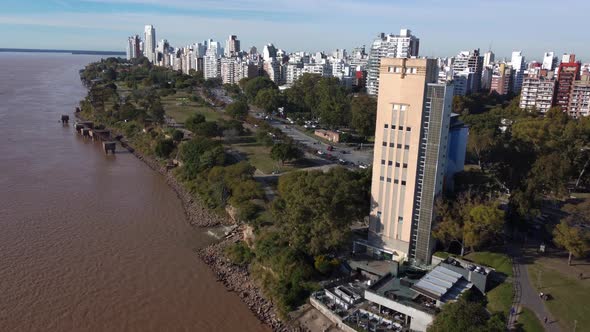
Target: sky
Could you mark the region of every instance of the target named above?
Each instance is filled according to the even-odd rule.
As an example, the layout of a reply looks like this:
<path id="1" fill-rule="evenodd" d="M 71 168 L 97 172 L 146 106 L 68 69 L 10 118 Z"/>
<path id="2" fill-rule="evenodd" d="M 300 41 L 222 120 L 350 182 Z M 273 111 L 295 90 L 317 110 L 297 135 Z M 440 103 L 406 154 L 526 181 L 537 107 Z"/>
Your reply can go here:
<path id="1" fill-rule="evenodd" d="M 26 48 L 108 50 L 124 51 L 127 37 L 134 34 L 143 35 L 144 25 L 151 24 L 155 26 L 157 39 L 166 39 L 174 46 L 183 46 L 210 38 L 225 42 L 229 34 L 237 34 L 243 48 L 254 46 L 260 49 L 269 41 L 285 51 L 328 51 L 365 45 L 369 48 L 372 41 L 379 32 L 398 33 L 401 28 L 407 28 L 420 38 L 420 56 L 451 56 L 462 50 L 479 48 L 485 52 L 491 47 L 497 58 L 509 57 L 513 50 L 521 50 L 527 59 L 541 59 L 543 52 L 576 53 L 579 59 L 590 61 L 590 44 L 588 40 L 587 16 L 590 11 L 590 0 L 562 0 L 558 1 L 538 0 L 0 0 L 0 48 Z"/>

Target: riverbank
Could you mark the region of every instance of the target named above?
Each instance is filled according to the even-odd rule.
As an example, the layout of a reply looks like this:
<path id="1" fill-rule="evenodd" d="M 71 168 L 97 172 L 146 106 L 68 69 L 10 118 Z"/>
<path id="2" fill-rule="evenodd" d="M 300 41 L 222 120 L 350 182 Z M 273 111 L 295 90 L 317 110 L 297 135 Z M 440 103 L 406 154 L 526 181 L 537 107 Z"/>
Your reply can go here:
<path id="1" fill-rule="evenodd" d="M 268 326 L 274 331 L 294 331 L 289 328 L 278 319 L 274 305 L 264 297 L 260 288 L 255 285 L 247 269 L 233 264 L 225 257 L 224 248 L 240 240 L 241 228 L 237 228 L 222 241 L 208 246 L 197 251 L 199 258 L 215 273 L 218 282 L 222 283 L 228 291 L 234 292 L 240 297 L 241 301 L 247 305 L 252 313 L 264 324 Z M 229 218 L 223 218 L 207 208 L 185 188 L 181 182 L 175 177 L 173 173 L 155 159 L 142 153 L 136 149 L 123 137 L 120 141 L 122 147 L 126 149 L 153 170 L 162 175 L 166 180 L 167 185 L 174 191 L 181 202 L 187 221 L 193 226 L 203 228 L 233 224 Z M 87 121 L 81 114 L 76 114 L 76 118 Z M 109 128 L 112 133 L 122 134 L 116 130 Z"/>

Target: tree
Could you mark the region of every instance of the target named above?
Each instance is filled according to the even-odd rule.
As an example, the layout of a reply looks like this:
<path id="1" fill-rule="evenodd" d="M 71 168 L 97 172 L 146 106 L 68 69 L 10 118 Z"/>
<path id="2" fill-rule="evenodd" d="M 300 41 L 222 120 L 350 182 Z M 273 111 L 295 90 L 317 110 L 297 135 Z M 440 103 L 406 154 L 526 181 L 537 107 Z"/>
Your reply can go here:
<path id="1" fill-rule="evenodd" d="M 185 179 L 190 180 L 195 179 L 199 173 L 215 166 L 223 165 L 225 161 L 225 153 L 223 147 L 220 142 L 211 140 L 206 138 L 196 138 L 180 145 L 179 152 L 179 158 L 184 164 L 182 168 L 182 174 Z"/>
<path id="2" fill-rule="evenodd" d="M 299 159 L 303 156 L 303 152 L 297 147 L 293 143 L 289 142 L 290 143 L 278 143 L 273 146 L 271 150 L 271 158 L 274 160 L 279 161 L 283 164 L 287 161 Z"/>
<path id="3" fill-rule="evenodd" d="M 249 107 L 246 101 L 236 101 L 226 107 L 225 112 L 229 115 L 236 119 L 242 119 L 246 117 L 248 113 Z"/>
<path id="4" fill-rule="evenodd" d="M 275 83 L 266 77 L 261 76 L 251 79 L 247 80 L 244 84 L 244 92 L 247 97 L 249 101 L 254 101 L 257 95 L 260 90 L 269 89 L 278 89 Z"/>
<path id="5" fill-rule="evenodd" d="M 150 104 L 148 111 L 148 113 L 154 122 L 160 124 L 164 122 L 165 116 L 165 111 L 159 99 L 160 98 L 158 98 Z"/>
<path id="6" fill-rule="evenodd" d="M 260 144 L 264 145 L 265 146 L 273 146 L 274 142 L 273 139 L 268 131 L 260 129 L 256 133 L 256 141 Z"/>
<path id="7" fill-rule="evenodd" d="M 216 122 L 213 122 L 207 121 L 197 124 L 192 130 L 194 134 L 198 136 L 209 137 L 216 137 L 221 135 L 221 133 L 219 127 Z"/>
<path id="8" fill-rule="evenodd" d="M 172 138 L 175 142 L 179 142 L 183 140 L 184 136 L 184 132 L 181 131 L 177 129 L 175 129 L 172 134 Z"/>
<path id="9" fill-rule="evenodd" d="M 483 163 L 487 155 L 491 150 L 493 146 L 495 141 L 494 134 L 494 129 L 486 129 L 482 130 L 474 130 L 470 132 L 467 147 L 467 151 L 474 156 L 477 160 L 480 170 L 484 171 Z"/>
<path id="10" fill-rule="evenodd" d="M 314 256 L 332 253 L 346 245 L 350 232 L 350 224 L 354 221 L 363 219 L 368 212 L 370 180 L 363 172 L 352 172 L 342 168 L 335 168 L 326 173 L 321 171 L 299 172 L 289 173 L 279 178 L 278 192 L 280 196 L 273 205 L 273 212 L 281 232 L 291 248 L 301 251 L 310 256 Z"/>
<path id="11" fill-rule="evenodd" d="M 484 306 L 481 302 L 471 301 L 468 298 L 469 294 L 463 294 L 459 300 L 455 302 L 444 304 L 440 313 L 437 314 L 433 322 L 427 329 L 428 332 L 474 332 L 478 331 L 499 332 L 505 331 L 505 323 L 501 324 L 497 323 L 502 320 L 497 316 L 492 318 Z M 473 292 L 471 290 L 466 293 Z"/>
<path id="12" fill-rule="evenodd" d="M 340 84 L 338 78 L 322 78 L 317 85 L 317 94 L 320 101 L 317 110 L 322 124 L 333 128 L 341 126 L 348 126 L 350 122 L 350 101 L 344 88 Z"/>
<path id="13" fill-rule="evenodd" d="M 267 113 L 271 113 L 275 111 L 281 106 L 282 102 L 282 98 L 280 92 L 276 89 L 271 88 L 267 88 L 259 91 L 256 96 L 254 102 L 255 105 L 263 109 Z"/>
<path id="14" fill-rule="evenodd" d="M 587 228 L 590 223 L 590 198 L 577 204 L 567 204 L 563 209 L 570 214 L 556 226 L 553 232 L 554 237 L 554 241 L 556 245 L 567 250 L 569 254 L 568 259 L 568 265 L 571 265 L 572 256 L 580 257 L 586 254 L 590 248 L 590 232 L 588 232 Z"/>
<path id="15" fill-rule="evenodd" d="M 360 95 L 360 96 L 353 98 L 351 104 L 351 126 L 361 135 L 366 137 L 369 136 L 374 135 L 375 131 L 377 108 L 377 104 L 376 99 L 365 95 Z"/>
<path id="16" fill-rule="evenodd" d="M 158 157 L 163 158 L 168 158 L 174 149 L 175 146 L 173 141 L 169 139 L 164 139 L 162 140 L 158 140 L 155 147 L 155 152 Z"/>
<path id="17" fill-rule="evenodd" d="M 489 204 L 479 204 L 473 207 L 469 213 L 469 218 L 466 220 L 464 228 L 464 244 L 469 247 L 474 251 L 476 247 L 478 247 L 495 239 L 502 233 L 504 224 L 504 212 L 498 208 L 496 204 Z"/>
<path id="18" fill-rule="evenodd" d="M 195 132 L 196 129 L 198 125 L 205 122 L 206 120 L 204 116 L 204 115 L 196 113 L 189 117 L 185 122 L 185 127 L 189 130 L 193 132 Z"/>

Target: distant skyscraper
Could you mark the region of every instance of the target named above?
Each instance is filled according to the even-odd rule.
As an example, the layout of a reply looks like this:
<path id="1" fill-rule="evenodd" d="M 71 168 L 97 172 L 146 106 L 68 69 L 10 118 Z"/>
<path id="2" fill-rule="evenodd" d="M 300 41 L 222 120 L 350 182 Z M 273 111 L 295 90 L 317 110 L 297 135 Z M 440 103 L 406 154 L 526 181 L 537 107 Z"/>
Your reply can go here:
<path id="1" fill-rule="evenodd" d="M 574 63 L 576 58 L 575 54 L 572 54 L 566 53 L 562 55 L 562 63 Z"/>
<path id="2" fill-rule="evenodd" d="M 275 46 L 271 43 L 268 43 L 270 44 L 265 45 L 263 51 L 263 59 L 264 61 L 268 61 L 272 59 L 270 58 L 276 58 L 277 56 L 277 50 Z"/>
<path id="3" fill-rule="evenodd" d="M 146 25 L 144 31 L 144 56 L 151 62 L 155 62 L 156 60 L 155 52 L 156 50 L 156 35 L 155 28 L 151 25 Z"/>
<path id="4" fill-rule="evenodd" d="M 226 40 L 225 56 L 228 57 L 237 56 L 240 51 L 240 42 L 235 35 L 230 35 L 227 41 Z"/>
<path id="5" fill-rule="evenodd" d="M 220 77 L 221 74 L 220 69 L 221 64 L 220 59 L 222 57 L 223 51 L 219 43 L 211 39 L 207 41 L 208 48 L 204 57 L 204 78 L 208 79 Z"/>
<path id="6" fill-rule="evenodd" d="M 495 59 L 495 54 L 491 51 L 489 51 L 484 54 L 483 66 L 487 67 L 490 66 L 494 63 Z"/>
<path id="7" fill-rule="evenodd" d="M 379 88 L 379 79 L 380 63 L 382 58 L 404 58 L 417 57 L 419 52 L 419 38 L 411 34 L 411 31 L 407 29 L 401 29 L 399 35 L 394 35 L 392 34 L 386 35 L 382 32 L 377 39 L 373 42 L 369 56 L 367 68 L 368 73 L 367 82 L 367 93 L 371 95 L 377 95 Z"/>
<path id="8" fill-rule="evenodd" d="M 127 47 L 127 58 L 128 60 L 136 58 L 140 56 L 141 54 L 141 41 L 140 36 L 136 35 L 128 38 Z"/>
<path id="9" fill-rule="evenodd" d="M 543 56 L 543 60 L 541 68 L 543 69 L 550 70 L 554 70 L 557 64 L 557 57 L 555 57 L 554 52 L 545 52 Z"/>
<path id="10" fill-rule="evenodd" d="M 399 59 L 382 58 L 380 62 L 380 86 L 378 101 L 371 196 L 372 200 L 369 233 L 369 243 L 382 254 L 386 254 L 398 261 L 413 259 L 419 262 L 430 263 L 434 242 L 431 233 L 433 225 L 435 199 L 442 189 L 446 168 L 446 157 L 453 91 L 453 85 L 437 84 L 437 64 L 435 59 Z"/>
<path id="11" fill-rule="evenodd" d="M 565 113 L 569 108 L 572 89 L 575 81 L 579 80 L 581 63 L 575 61 L 575 55 L 571 54 L 563 57 L 563 60 L 567 60 L 570 62 L 563 62 L 559 65 L 557 73 L 557 84 L 556 89 L 557 89 L 555 101 L 555 106 L 560 106 Z"/>
<path id="12" fill-rule="evenodd" d="M 504 63 L 500 63 L 492 76 L 490 90 L 495 92 L 501 95 L 505 95 L 511 92 L 512 86 L 513 86 L 512 82 L 513 76 L 513 69 L 509 66 Z"/>
<path id="13" fill-rule="evenodd" d="M 453 65 L 454 78 L 463 81 L 464 87 L 460 89 L 455 83 L 455 95 L 463 95 L 471 93 L 478 92 L 481 86 L 481 80 L 483 65 L 483 58 L 480 54 L 479 48 L 471 52 L 465 51 L 460 52 L 455 58 Z"/>
<path id="14" fill-rule="evenodd" d="M 520 92 L 522 85 L 524 77 L 524 72 L 526 68 L 525 58 L 520 50 L 512 52 L 511 64 L 513 71 L 513 81 L 512 90 L 516 95 Z"/>

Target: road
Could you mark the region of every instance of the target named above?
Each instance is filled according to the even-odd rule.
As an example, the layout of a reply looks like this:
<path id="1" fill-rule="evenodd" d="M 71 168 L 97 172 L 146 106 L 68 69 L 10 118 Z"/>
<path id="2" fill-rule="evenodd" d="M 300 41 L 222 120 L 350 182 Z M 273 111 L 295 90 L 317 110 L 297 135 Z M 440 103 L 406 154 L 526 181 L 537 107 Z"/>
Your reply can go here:
<path id="1" fill-rule="evenodd" d="M 360 150 L 354 148 L 344 147 L 334 147 L 334 151 L 327 151 L 328 145 L 322 142 L 321 140 L 313 138 L 298 130 L 292 125 L 288 125 L 280 121 L 274 119 L 269 121 L 269 124 L 276 128 L 277 128 L 297 142 L 304 145 L 310 149 L 320 151 L 326 156 L 330 154 L 353 165 L 368 165 L 372 164 L 373 152 L 373 148 Z"/>

